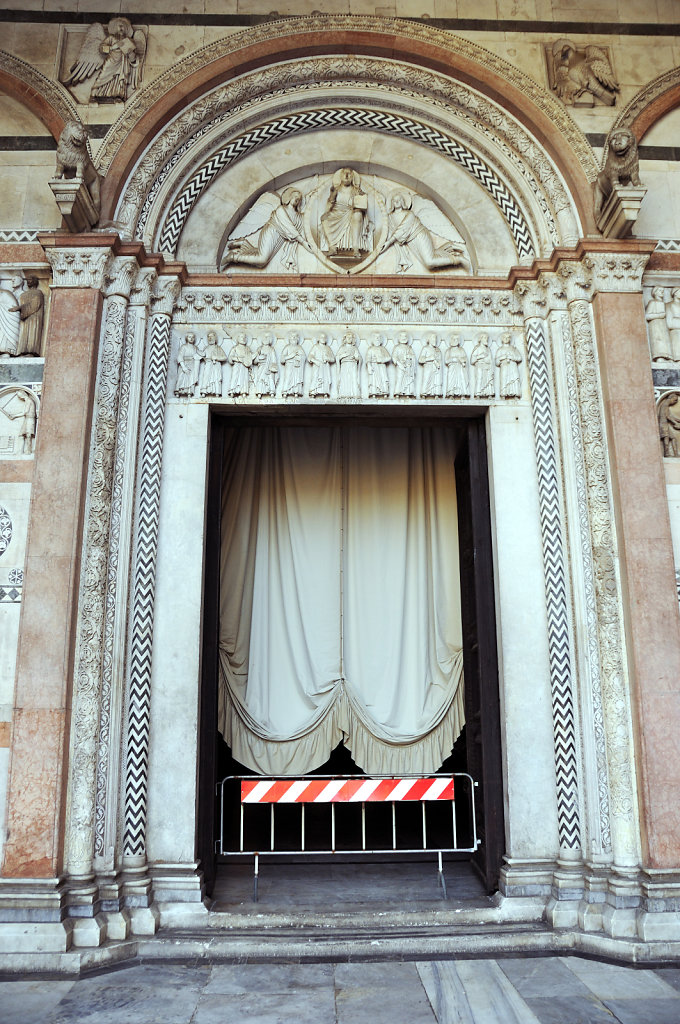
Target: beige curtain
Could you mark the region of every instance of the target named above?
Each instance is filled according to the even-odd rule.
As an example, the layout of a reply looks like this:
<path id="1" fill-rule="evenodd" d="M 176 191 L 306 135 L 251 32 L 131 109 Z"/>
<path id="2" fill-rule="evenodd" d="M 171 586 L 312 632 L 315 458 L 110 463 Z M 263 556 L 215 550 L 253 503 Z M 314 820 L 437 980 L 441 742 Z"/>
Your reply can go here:
<path id="1" fill-rule="evenodd" d="M 337 427 L 316 428 L 256 427 L 229 431 L 226 445 L 222 515 L 219 727 L 236 760 L 263 774 L 303 774 L 324 763 L 338 742 L 344 741 L 358 765 L 368 773 L 432 772 L 447 758 L 464 721 L 455 476 L 456 433 L 450 428 Z"/>

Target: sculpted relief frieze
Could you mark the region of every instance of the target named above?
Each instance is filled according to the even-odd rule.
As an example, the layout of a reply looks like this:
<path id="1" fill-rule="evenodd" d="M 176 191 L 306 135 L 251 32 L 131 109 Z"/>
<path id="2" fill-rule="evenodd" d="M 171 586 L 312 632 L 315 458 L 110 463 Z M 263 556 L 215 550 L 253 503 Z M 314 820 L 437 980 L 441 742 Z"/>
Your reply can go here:
<path id="1" fill-rule="evenodd" d="M 267 192 L 260 195 L 229 235 L 219 257 L 219 269 L 231 272 L 258 269 L 283 272 L 310 271 L 355 274 L 368 270 L 375 273 L 421 274 L 443 269 L 470 272 L 472 266 L 465 241 L 451 222 L 432 201 L 401 185 L 373 175 L 360 175 L 353 167 L 342 167 L 331 175 L 315 176 L 288 186 L 279 193 Z"/>
<path id="2" fill-rule="evenodd" d="M 411 326 L 388 332 L 365 327 L 327 330 L 320 324 L 293 328 L 278 324 L 266 331 L 254 331 L 241 325 L 224 325 L 218 330 L 176 332 L 176 372 L 172 384 L 175 397 L 187 399 L 229 398 L 258 403 L 267 400 L 345 400 L 356 401 L 413 400 L 518 399 L 523 397 L 524 363 L 523 333 L 510 331 L 494 332 L 468 330 L 443 332 Z"/>

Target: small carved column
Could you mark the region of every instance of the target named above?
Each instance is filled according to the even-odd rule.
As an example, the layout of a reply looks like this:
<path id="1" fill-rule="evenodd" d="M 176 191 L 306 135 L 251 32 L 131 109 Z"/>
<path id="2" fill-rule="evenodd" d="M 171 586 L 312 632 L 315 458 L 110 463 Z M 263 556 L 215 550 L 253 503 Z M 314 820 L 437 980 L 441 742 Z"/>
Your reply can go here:
<path id="1" fill-rule="evenodd" d="M 547 306 L 546 293 L 540 284 L 518 285 L 524 312 L 537 465 L 546 598 L 556 780 L 558 829 L 561 861 L 573 864 L 581 860 L 581 844 L 578 777 L 572 681 L 571 647 L 567 598 L 567 587 L 557 446 L 553 406 L 553 387 L 548 356 L 546 323 Z"/>
<path id="2" fill-rule="evenodd" d="M 590 255 L 595 295 L 593 303 L 606 418 L 610 442 L 613 489 L 619 532 L 624 598 L 627 609 L 627 633 L 642 820 L 641 825 L 643 866 L 649 870 L 677 868 L 680 861 L 680 768 L 677 753 L 680 730 L 680 629 L 665 481 L 660 453 L 641 286 L 641 277 L 654 243 L 628 243 L 616 251 Z"/>
<path id="3" fill-rule="evenodd" d="M 53 274 L 50 324 L 48 333 L 40 431 L 37 442 L 17 671 L 8 799 L 8 835 L 2 875 L 17 878 L 52 880 L 53 887 L 62 869 L 64 806 L 67 772 L 68 730 L 71 700 L 71 682 L 76 634 L 75 612 L 80 574 L 81 527 L 86 487 L 92 397 L 94 388 L 103 300 L 101 290 L 111 251 L 108 245 L 80 247 L 76 243 L 68 248 L 46 247 Z"/>
<path id="4" fill-rule="evenodd" d="M 146 872 L 146 821 L 150 727 L 151 670 L 157 549 L 164 422 L 172 313 L 180 292 L 180 282 L 176 277 L 163 276 L 158 279 L 152 298 L 152 314 L 147 332 L 147 346 L 138 480 L 139 510 L 134 545 L 132 609 L 129 644 L 129 671 L 123 862 L 126 879 L 126 904 L 132 908 L 149 907 L 151 902 L 151 884 Z M 133 931 L 154 930 L 155 922 L 137 913 L 133 919 Z"/>
<path id="5" fill-rule="evenodd" d="M 93 868 L 95 812 L 95 789 L 100 721 L 105 609 L 114 464 L 128 300 L 138 268 L 136 256 L 122 256 L 111 261 L 104 276 L 106 302 L 93 416 L 92 447 L 90 452 L 88 513 L 86 517 L 79 608 L 79 638 L 75 669 L 71 734 L 71 766 L 66 844 L 66 865 L 69 877 L 69 912 L 77 917 L 74 930 L 74 944 L 98 944 L 103 934 L 103 927 L 98 916 L 99 903 Z"/>

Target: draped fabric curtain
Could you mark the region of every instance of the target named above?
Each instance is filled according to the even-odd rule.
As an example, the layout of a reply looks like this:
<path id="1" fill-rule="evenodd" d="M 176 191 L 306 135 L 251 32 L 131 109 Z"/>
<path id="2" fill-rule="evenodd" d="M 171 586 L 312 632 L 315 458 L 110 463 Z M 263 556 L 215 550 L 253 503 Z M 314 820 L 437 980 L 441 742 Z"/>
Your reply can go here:
<path id="1" fill-rule="evenodd" d="M 264 426 L 227 431 L 222 506 L 219 728 L 237 761 L 262 774 L 303 774 L 323 764 L 342 740 L 358 765 L 368 773 L 434 772 L 449 753 L 464 723 L 455 469 L 456 435 L 453 429 L 338 426 L 314 428 Z"/>

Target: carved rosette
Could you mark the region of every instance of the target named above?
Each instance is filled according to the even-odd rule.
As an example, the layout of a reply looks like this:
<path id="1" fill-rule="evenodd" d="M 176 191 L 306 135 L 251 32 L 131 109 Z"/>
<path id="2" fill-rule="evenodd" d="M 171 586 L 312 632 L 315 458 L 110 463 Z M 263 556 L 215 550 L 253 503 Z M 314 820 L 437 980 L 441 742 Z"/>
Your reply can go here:
<path id="1" fill-rule="evenodd" d="M 52 268 L 52 288 L 90 288 L 101 289 L 104 283 L 105 275 L 109 262 L 112 258 L 111 249 L 104 247 L 93 248 L 45 249 L 46 256 Z"/>

